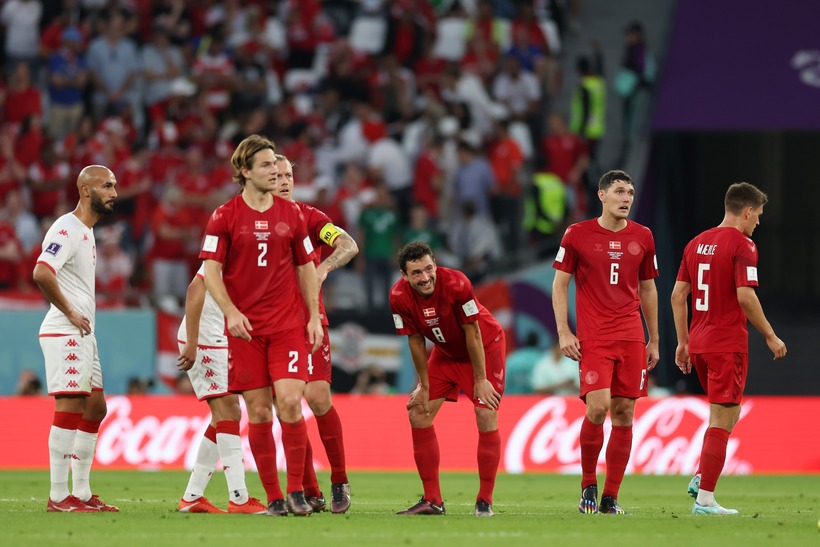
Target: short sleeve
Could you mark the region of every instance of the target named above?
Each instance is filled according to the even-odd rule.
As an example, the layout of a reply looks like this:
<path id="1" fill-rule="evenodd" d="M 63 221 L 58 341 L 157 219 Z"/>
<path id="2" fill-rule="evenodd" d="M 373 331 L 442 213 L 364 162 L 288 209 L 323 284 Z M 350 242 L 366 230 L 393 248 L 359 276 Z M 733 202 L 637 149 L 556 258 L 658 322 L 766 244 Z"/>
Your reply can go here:
<path id="1" fill-rule="evenodd" d="M 294 255 L 294 262 L 299 266 L 312 262 L 311 255 L 314 249 L 311 238 L 308 233 L 307 223 L 305 217 L 295 204 L 292 203 L 295 217 L 294 222 L 294 236 L 292 242 L 292 247 Z"/>
<path id="2" fill-rule="evenodd" d="M 754 287 L 758 286 L 758 274 L 757 270 L 758 256 L 758 252 L 755 245 L 752 241 L 747 239 L 746 241 L 739 244 L 734 257 L 734 265 L 735 285 L 738 287 Z"/>
<path id="3" fill-rule="evenodd" d="M 403 293 L 398 293 L 394 290 L 392 290 L 389 298 L 394 327 L 398 335 L 411 335 L 419 333 L 419 330 L 415 324 L 406 302 L 406 298 Z"/>
<path id="4" fill-rule="evenodd" d="M 47 235 L 42 244 L 42 251 L 37 260 L 37 263 L 44 263 L 56 273 L 65 265 L 68 260 L 74 256 L 81 241 L 83 236 L 82 232 L 75 227 L 71 228 L 62 225 L 51 230 Z"/>
<path id="5" fill-rule="evenodd" d="M 640 266 L 639 279 L 643 280 L 653 279 L 659 276 L 657 261 L 656 249 L 654 239 L 651 231 L 647 227 L 644 244 L 645 251 L 643 259 Z"/>
<path id="6" fill-rule="evenodd" d="M 574 234 L 574 227 L 568 227 L 563 236 L 553 264 L 554 269 L 566 272 L 571 274 L 574 273 L 577 266 L 577 254 L 573 246 Z"/>
<path id="7" fill-rule="evenodd" d="M 227 225 L 226 212 L 223 207 L 216 209 L 209 219 L 199 255 L 200 260 L 214 260 L 224 264 L 230 245 L 230 234 Z"/>
<path id="8" fill-rule="evenodd" d="M 476 322 L 479 317 L 479 311 L 478 303 L 474 294 L 473 287 L 468 278 L 459 271 L 458 274 L 452 286 L 453 296 L 453 305 L 459 324 L 464 324 Z"/>

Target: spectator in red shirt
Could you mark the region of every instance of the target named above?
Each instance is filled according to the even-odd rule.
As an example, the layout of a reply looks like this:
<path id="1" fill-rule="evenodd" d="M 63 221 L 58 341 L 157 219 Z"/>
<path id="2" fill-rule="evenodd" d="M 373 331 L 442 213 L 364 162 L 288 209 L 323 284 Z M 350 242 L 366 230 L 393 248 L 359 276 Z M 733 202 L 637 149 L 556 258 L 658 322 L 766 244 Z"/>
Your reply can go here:
<path id="1" fill-rule="evenodd" d="M 574 196 L 572 202 L 576 205 L 570 213 L 570 222 L 574 223 L 584 219 L 584 213 L 587 209 L 588 201 L 586 186 L 587 170 L 589 163 L 589 156 L 587 148 L 582 138 L 569 131 L 564 116 L 559 113 L 554 113 L 549 116 L 548 123 L 548 133 L 543 139 L 541 149 L 546 164 L 538 167 L 543 168 L 548 167 L 549 171 L 558 176 L 571 190 Z"/>
<path id="2" fill-rule="evenodd" d="M 47 141 L 42 144 L 39 156 L 28 170 L 28 179 L 32 201 L 32 211 L 38 219 L 54 216 L 58 202 L 68 199 L 66 189 L 71 186 L 69 177 L 70 173 L 70 167 L 68 163 L 58 157 L 51 143 Z"/>
<path id="3" fill-rule="evenodd" d="M 42 100 L 40 91 L 33 85 L 31 72 L 28 64 L 20 61 L 14 68 L 9 79 L 4 107 L 4 117 L 6 121 L 15 124 L 21 124 L 27 116 L 34 115 L 38 117 L 42 116 Z"/>

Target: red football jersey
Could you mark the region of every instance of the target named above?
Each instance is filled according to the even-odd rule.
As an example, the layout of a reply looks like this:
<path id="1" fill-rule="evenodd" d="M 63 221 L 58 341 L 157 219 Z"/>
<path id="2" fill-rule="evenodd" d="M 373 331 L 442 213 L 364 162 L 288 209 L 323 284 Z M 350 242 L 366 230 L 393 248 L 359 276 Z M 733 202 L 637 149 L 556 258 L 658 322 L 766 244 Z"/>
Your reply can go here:
<path id="1" fill-rule="evenodd" d="M 222 276 L 229 295 L 238 309 L 247 316 L 253 328 L 252 335 L 270 334 L 305 326 L 306 318 L 303 313 L 294 313 L 294 310 L 304 310 L 304 305 L 295 267 L 311 261 L 312 245 L 308 236 L 304 217 L 295 203 L 274 196 L 273 206 L 263 212 L 253 210 L 246 204 L 241 195 L 237 195 L 214 211 L 209 221 L 199 258 L 203 260 L 214 260 L 223 264 Z"/>
<path id="2" fill-rule="evenodd" d="M 483 343 L 485 347 L 498 340 L 502 334 L 501 326 L 488 310 L 478 302 L 474 294 L 472 284 L 466 276 L 459 271 L 437 266 L 435 290 L 429 297 L 420 296 L 404 278 L 395 283 L 390 292 L 390 301 L 396 332 L 401 335 L 421 334 L 434 343 L 447 358 L 461 362 L 470 362 L 470 357 L 467 350 L 464 332 L 461 325 L 478 321 Z"/>
<path id="3" fill-rule="evenodd" d="M 333 221 L 322 211 L 304 203 L 298 203 L 306 222 L 308 236 L 310 239 L 314 250 L 311 255 L 312 260 L 317 267 L 320 263 L 322 258 L 322 249 L 327 245 L 332 245 L 336 238 L 336 233 L 334 229 L 329 231 L 325 229 L 330 223 L 330 228 L 333 228 Z M 322 294 L 320 290 L 319 301 L 319 309 L 321 320 L 323 325 L 329 325 L 324 306 Z"/>
<path id="4" fill-rule="evenodd" d="M 575 275 L 576 293 L 577 339 L 582 340 L 606 340 L 645 341 L 638 291 L 639 281 L 652 279 L 658 276 L 655 245 L 651 230 L 631 220 L 623 230 L 614 232 L 601 227 L 596 218 L 574 224 L 567 228 L 554 262 L 553 268 Z"/>
<path id="5" fill-rule="evenodd" d="M 755 244 L 737 229 L 728 227 L 716 227 L 702 233 L 689 242 L 685 249 L 676 280 L 691 283 L 692 315 L 689 345 L 689 353 L 710 353 L 715 352 L 748 353 L 748 336 L 747 319 L 737 299 L 737 287 L 758 287 L 757 263 L 758 254 Z"/>

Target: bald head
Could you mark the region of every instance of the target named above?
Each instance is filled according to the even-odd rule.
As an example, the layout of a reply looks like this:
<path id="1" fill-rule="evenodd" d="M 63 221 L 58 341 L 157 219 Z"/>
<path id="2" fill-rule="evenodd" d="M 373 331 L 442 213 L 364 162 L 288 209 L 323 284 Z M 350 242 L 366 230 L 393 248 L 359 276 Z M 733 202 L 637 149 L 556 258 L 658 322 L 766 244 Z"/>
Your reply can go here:
<path id="1" fill-rule="evenodd" d="M 90 165 L 82 169 L 77 179 L 77 186 L 80 197 L 80 205 L 86 208 L 90 207 L 90 212 L 99 216 L 113 213 L 115 199 L 117 195 L 116 188 L 116 178 L 110 169 L 101 165 Z"/>

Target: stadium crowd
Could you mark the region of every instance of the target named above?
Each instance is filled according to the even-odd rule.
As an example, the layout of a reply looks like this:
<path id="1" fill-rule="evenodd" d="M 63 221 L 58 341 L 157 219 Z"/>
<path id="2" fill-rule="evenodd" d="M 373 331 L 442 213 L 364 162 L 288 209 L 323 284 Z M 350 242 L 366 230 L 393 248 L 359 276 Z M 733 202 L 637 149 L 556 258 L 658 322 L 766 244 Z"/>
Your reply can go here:
<path id="1" fill-rule="evenodd" d="M 579 3 L 549 0 L 327 1 L 311 0 L 186 2 L 182 0 L 64 1 L 8 0 L 0 13 L 5 30 L 4 75 L 0 97 L 0 288 L 31 292 L 30 275 L 45 228 L 77 200 L 73 179 L 82 165 L 99 164 L 111 167 L 118 179 L 117 215 L 99 227 L 98 294 L 101 306 L 139 306 L 181 301 L 193 271 L 204 224 L 213 208 L 237 191 L 228 160 L 235 144 L 251 133 L 267 134 L 295 165 L 297 199 L 318 206 L 356 239 L 363 251 L 350 268 L 367 288 L 366 305 L 383 308 L 387 288 L 396 274 L 393 255 L 400 244 L 419 238 L 433 245 L 442 263 L 461 268 L 476 282 L 500 262 L 511 267 L 535 253 L 551 251 L 565 223 L 586 217 L 588 146 L 601 137 L 592 130 L 596 97 L 584 96 L 571 116 L 552 107 L 568 71 L 559 55 L 561 38 L 572 26 Z"/>

